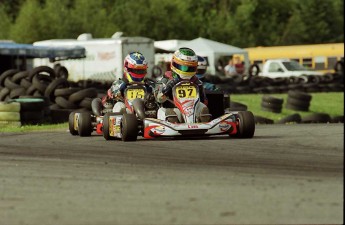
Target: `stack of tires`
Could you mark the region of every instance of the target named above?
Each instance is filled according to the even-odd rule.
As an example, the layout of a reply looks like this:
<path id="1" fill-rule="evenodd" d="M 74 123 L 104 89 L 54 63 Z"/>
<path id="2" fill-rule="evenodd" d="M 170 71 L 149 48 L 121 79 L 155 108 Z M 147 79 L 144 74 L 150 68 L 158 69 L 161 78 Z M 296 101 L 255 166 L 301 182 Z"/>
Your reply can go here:
<path id="1" fill-rule="evenodd" d="M 297 111 L 303 111 L 308 112 L 309 110 L 309 108 L 312 97 L 311 95 L 305 92 L 299 91 L 292 91 L 291 89 L 288 93 L 286 108 L 289 109 Z"/>
<path id="2" fill-rule="evenodd" d="M 20 120 L 22 125 L 35 124 L 49 123 L 50 122 L 49 113 L 50 115 L 49 103 L 46 98 L 42 97 L 30 97 L 22 96 L 16 99 L 10 100 L 10 102 L 15 103 L 19 103 L 20 105 Z"/>
<path id="3" fill-rule="evenodd" d="M 91 111 L 91 102 L 93 98 L 98 96 L 98 91 L 94 88 L 83 88 L 79 86 L 75 86 L 67 80 L 68 73 L 62 66 L 54 68 L 60 74 L 57 76 L 55 70 L 47 66 L 40 66 L 28 71 L 20 71 L 16 69 L 11 69 L 0 74 L 0 101 L 7 102 L 22 98 L 31 99 L 30 102 L 37 101 L 32 98 L 40 98 L 39 103 L 35 102 L 34 104 L 45 104 L 46 110 L 40 111 L 42 109 L 36 105 L 29 109 L 26 106 L 25 112 L 20 112 L 24 123 L 28 123 L 31 119 L 33 124 L 42 121 L 54 123 L 67 122 L 70 112 L 78 110 L 85 111 Z M 31 105 L 33 104 L 23 103 L 23 100 L 20 100 L 20 104 L 26 104 Z M 47 117 L 42 119 L 40 116 Z"/>
<path id="4" fill-rule="evenodd" d="M 13 102 L 9 103 L 5 102 L 0 102 L 0 128 L 2 124 L 10 124 L 16 126 L 21 126 L 20 111 L 20 103 Z"/>
<path id="5" fill-rule="evenodd" d="M 261 105 L 262 110 L 271 112 L 276 113 L 281 113 L 283 104 L 283 99 L 268 95 L 263 95 Z"/>

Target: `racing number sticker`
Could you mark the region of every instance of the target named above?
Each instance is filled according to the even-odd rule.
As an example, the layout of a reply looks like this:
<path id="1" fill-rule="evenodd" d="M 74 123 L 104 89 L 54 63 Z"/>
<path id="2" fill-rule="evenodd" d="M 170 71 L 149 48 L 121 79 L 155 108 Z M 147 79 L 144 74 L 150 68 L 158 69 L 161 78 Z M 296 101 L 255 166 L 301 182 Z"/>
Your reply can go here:
<path id="1" fill-rule="evenodd" d="M 193 86 L 180 86 L 176 88 L 176 94 L 178 98 L 196 98 L 196 88 Z"/>
<path id="2" fill-rule="evenodd" d="M 127 91 L 126 96 L 128 100 L 132 100 L 138 98 L 144 99 L 145 92 L 144 89 L 130 89 L 128 90 Z"/>

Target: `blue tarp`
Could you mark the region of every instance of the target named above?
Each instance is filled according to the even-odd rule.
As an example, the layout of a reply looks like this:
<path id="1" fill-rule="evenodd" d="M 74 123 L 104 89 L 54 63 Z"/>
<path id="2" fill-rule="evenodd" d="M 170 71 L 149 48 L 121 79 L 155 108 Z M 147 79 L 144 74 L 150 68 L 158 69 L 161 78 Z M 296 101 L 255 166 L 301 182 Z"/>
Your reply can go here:
<path id="1" fill-rule="evenodd" d="M 56 60 L 66 59 L 73 58 L 83 58 L 86 56 L 86 52 L 85 48 L 80 46 L 66 47 L 56 47 L 40 46 L 36 46 L 29 44 L 10 43 L 6 42 L 0 42 L 0 55 L 17 56 L 29 58 L 48 58 Z"/>

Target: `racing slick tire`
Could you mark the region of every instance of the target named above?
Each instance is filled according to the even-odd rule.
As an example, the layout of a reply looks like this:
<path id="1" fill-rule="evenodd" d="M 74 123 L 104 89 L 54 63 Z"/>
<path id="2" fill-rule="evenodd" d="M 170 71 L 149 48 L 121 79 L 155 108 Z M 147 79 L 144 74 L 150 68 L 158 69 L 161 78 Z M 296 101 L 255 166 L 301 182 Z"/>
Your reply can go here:
<path id="1" fill-rule="evenodd" d="M 237 128 L 238 130 L 236 134 L 236 137 L 241 138 L 251 138 L 254 136 L 255 128 L 255 121 L 253 113 L 250 111 L 239 111 L 237 120 L 238 122 L 238 126 Z"/>
<path id="2" fill-rule="evenodd" d="M 79 136 L 83 137 L 86 136 L 91 136 L 92 131 L 93 131 L 91 119 L 91 113 L 87 112 L 82 112 L 79 114 L 78 125 L 78 132 Z"/>
<path id="3" fill-rule="evenodd" d="M 74 125 L 74 120 L 75 112 L 71 112 L 69 115 L 69 121 L 68 119 L 69 125 L 69 130 L 71 135 L 74 135 L 72 136 L 78 135 L 78 129 L 77 131 L 74 127 L 75 123 Z"/>
<path id="4" fill-rule="evenodd" d="M 110 124 L 109 117 L 112 116 L 117 115 L 117 113 L 116 113 L 108 112 L 110 113 L 106 113 L 103 118 L 103 137 L 107 140 L 113 140 L 117 138 L 114 138 L 116 137 L 110 136 L 109 127 L 110 129 Z"/>
<path id="5" fill-rule="evenodd" d="M 122 141 L 126 142 L 129 141 L 136 141 L 137 139 L 139 129 L 138 128 L 138 122 L 136 116 L 133 114 L 123 114 L 122 123 L 122 130 L 121 128 L 122 135 Z"/>

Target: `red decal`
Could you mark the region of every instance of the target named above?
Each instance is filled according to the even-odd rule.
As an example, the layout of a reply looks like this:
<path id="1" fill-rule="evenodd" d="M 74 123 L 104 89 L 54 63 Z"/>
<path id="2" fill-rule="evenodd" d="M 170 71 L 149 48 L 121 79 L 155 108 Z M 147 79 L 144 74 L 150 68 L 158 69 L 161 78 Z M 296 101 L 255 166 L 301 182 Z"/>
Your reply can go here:
<path id="1" fill-rule="evenodd" d="M 103 133 L 102 129 L 103 125 L 102 123 L 98 123 L 96 127 L 96 133 L 99 134 L 103 134 Z"/>

